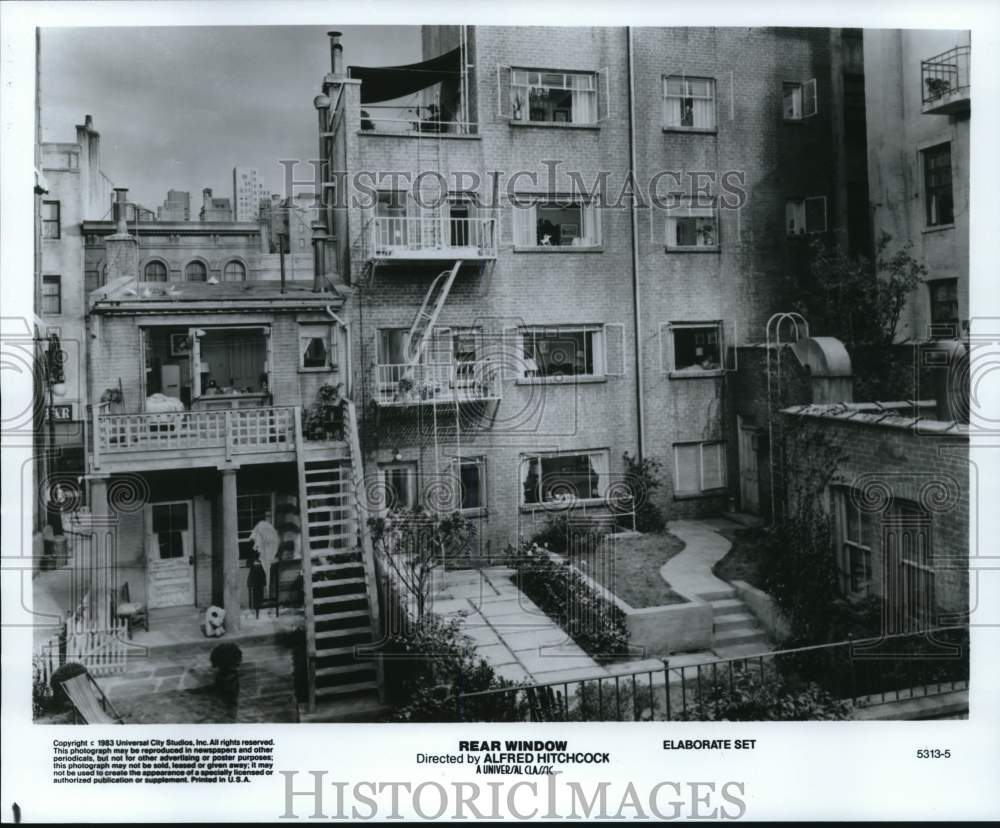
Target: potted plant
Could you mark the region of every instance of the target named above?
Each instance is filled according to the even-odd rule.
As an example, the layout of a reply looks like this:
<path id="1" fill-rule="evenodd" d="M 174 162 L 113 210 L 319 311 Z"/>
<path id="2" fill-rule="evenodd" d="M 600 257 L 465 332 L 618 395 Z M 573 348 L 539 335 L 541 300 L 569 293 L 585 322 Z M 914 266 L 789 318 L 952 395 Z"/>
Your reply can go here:
<path id="1" fill-rule="evenodd" d="M 342 384 L 323 384 L 318 391 L 316 401 L 306 409 L 303 424 L 303 433 L 306 439 L 318 441 L 329 440 L 338 440 L 343 438 L 344 412 L 346 401 L 341 394 Z"/>
<path id="2" fill-rule="evenodd" d="M 927 78 L 925 82 L 928 89 L 929 100 L 934 100 L 942 97 L 950 91 L 951 86 L 949 80 L 942 78 Z"/>
<path id="3" fill-rule="evenodd" d="M 411 399 L 413 390 L 415 386 L 414 380 L 409 376 L 405 375 L 400 378 L 397 388 L 399 399 L 404 402 L 409 402 Z"/>
<path id="4" fill-rule="evenodd" d="M 210 658 L 212 666 L 217 670 L 215 684 L 217 692 L 227 703 L 235 705 L 238 700 L 239 692 L 239 676 L 238 669 L 242 662 L 242 651 L 237 644 L 230 642 L 225 642 L 212 649 Z"/>

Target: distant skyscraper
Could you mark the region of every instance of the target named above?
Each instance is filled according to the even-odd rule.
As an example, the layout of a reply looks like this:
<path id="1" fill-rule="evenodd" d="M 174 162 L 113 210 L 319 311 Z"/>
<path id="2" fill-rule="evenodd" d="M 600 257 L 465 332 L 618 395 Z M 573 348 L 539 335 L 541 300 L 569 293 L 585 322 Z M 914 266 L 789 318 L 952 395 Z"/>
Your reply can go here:
<path id="1" fill-rule="evenodd" d="M 157 221 L 190 221 L 190 193 L 186 191 L 169 190 L 163 204 L 157 208 Z"/>
<path id="2" fill-rule="evenodd" d="M 255 167 L 236 166 L 233 170 L 233 203 L 236 221 L 258 221 L 260 212 L 260 199 L 268 197 L 267 189 L 260 179 L 259 173 Z"/>

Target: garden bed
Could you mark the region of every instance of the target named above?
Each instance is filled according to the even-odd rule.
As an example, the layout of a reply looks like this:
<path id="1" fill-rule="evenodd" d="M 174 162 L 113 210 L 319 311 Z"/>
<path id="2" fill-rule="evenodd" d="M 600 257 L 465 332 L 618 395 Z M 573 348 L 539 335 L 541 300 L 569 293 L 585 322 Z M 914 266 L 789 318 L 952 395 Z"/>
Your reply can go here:
<path id="1" fill-rule="evenodd" d="M 684 541 L 666 532 L 616 538 L 607 546 L 613 550 L 613 558 L 609 561 L 599 559 L 597 553 L 576 555 L 572 560 L 573 564 L 592 579 L 607 589 L 633 608 L 642 609 L 686 602 L 686 598 L 676 593 L 660 575 L 660 570 L 664 564 L 684 549 Z"/>

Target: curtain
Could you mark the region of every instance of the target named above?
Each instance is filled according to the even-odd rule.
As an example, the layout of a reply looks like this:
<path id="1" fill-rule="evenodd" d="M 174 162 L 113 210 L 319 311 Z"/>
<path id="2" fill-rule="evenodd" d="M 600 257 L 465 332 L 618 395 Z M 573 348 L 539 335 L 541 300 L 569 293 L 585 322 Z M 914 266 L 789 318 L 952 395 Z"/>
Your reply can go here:
<path id="1" fill-rule="evenodd" d="M 537 235 L 536 207 L 533 205 L 523 207 L 513 206 L 514 246 L 523 247 L 536 246 L 538 242 Z"/>
<path id="2" fill-rule="evenodd" d="M 692 445 L 678 445 L 674 446 L 675 462 L 675 493 L 697 493 L 700 489 L 699 468 L 699 458 L 700 444 Z"/>
<path id="3" fill-rule="evenodd" d="M 714 101 L 710 98 L 693 98 L 693 127 L 708 129 L 714 128 Z"/>
<path id="4" fill-rule="evenodd" d="M 597 493 L 602 497 L 606 496 L 608 485 L 608 455 L 602 452 L 590 455 L 591 468 L 597 477 L 596 484 Z"/>
<path id="5" fill-rule="evenodd" d="M 596 114 L 596 93 L 593 88 L 594 75 L 571 75 L 572 103 L 572 123 L 595 123 L 597 119 Z"/>

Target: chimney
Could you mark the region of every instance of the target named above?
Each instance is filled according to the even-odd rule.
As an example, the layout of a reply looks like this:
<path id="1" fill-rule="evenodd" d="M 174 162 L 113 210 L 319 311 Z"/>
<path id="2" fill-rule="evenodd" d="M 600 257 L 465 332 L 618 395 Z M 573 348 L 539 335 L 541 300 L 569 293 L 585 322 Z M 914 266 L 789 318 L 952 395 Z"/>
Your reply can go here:
<path id="1" fill-rule="evenodd" d="M 327 33 L 331 41 L 331 63 L 332 75 L 335 77 L 342 77 L 344 73 L 343 68 L 343 48 L 340 42 L 342 32 L 336 31 L 331 31 Z"/>
<path id="2" fill-rule="evenodd" d="M 314 220 L 311 224 L 314 255 L 314 275 L 313 292 L 323 292 L 325 288 L 326 241 L 327 237 L 325 222 Z"/>
<path id="3" fill-rule="evenodd" d="M 116 232 L 105 239 L 105 249 L 108 266 L 108 283 L 110 284 L 119 279 L 137 279 L 139 262 L 137 237 L 128 233 L 127 222 L 127 188 L 114 188 L 115 198 L 113 204 L 113 219 L 116 224 Z"/>
<path id="4" fill-rule="evenodd" d="M 114 187 L 115 197 L 112 216 L 113 220 L 116 224 L 116 235 L 128 235 L 127 222 L 127 188 Z"/>

